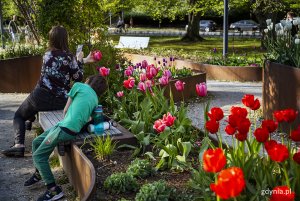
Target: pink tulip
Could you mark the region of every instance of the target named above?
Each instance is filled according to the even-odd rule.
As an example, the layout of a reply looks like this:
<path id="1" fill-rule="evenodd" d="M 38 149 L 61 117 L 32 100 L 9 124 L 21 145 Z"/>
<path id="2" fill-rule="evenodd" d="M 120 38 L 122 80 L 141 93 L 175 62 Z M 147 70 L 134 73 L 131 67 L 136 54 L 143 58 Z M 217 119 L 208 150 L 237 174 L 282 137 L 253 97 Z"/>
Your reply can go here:
<path id="1" fill-rule="evenodd" d="M 100 70 L 99 71 L 100 75 L 104 77 L 109 75 L 110 71 L 110 69 L 108 68 L 102 67 L 98 69 Z"/>
<path id="2" fill-rule="evenodd" d="M 161 76 L 163 77 L 159 78 L 159 82 L 162 86 L 166 86 L 169 82 L 169 81 L 168 77 L 164 76 Z"/>
<path id="3" fill-rule="evenodd" d="M 203 97 L 207 95 L 207 86 L 205 82 L 203 82 L 199 84 L 196 84 L 196 91 L 198 95 L 198 96 Z"/>
<path id="4" fill-rule="evenodd" d="M 161 119 L 159 119 L 155 121 L 153 126 L 153 130 L 154 129 L 159 133 L 163 132 L 164 131 L 166 126 L 163 120 Z"/>
<path id="5" fill-rule="evenodd" d="M 139 75 L 140 78 L 141 83 L 142 82 L 146 81 L 147 78 L 145 73 L 140 73 L 140 77 Z"/>
<path id="6" fill-rule="evenodd" d="M 145 82 L 146 88 L 151 88 L 153 84 L 154 83 L 150 80 L 146 80 Z"/>
<path id="7" fill-rule="evenodd" d="M 128 77 L 132 75 L 133 73 L 134 72 L 129 69 L 127 69 L 124 71 L 124 75 Z"/>
<path id="8" fill-rule="evenodd" d="M 143 60 L 141 64 L 142 68 L 146 68 L 148 65 L 147 61 L 145 60 Z"/>
<path id="9" fill-rule="evenodd" d="M 168 78 L 172 77 L 172 74 L 170 70 L 164 70 L 163 73 L 164 76 Z"/>
<path id="10" fill-rule="evenodd" d="M 138 89 L 143 92 L 147 91 L 146 90 L 146 86 L 144 82 L 139 82 L 138 85 Z"/>
<path id="11" fill-rule="evenodd" d="M 169 111 L 168 113 L 163 115 L 163 122 L 167 125 L 165 126 L 169 126 L 169 127 L 173 125 L 175 120 L 176 120 L 176 117 L 171 115 Z"/>
<path id="12" fill-rule="evenodd" d="M 98 50 L 94 50 L 96 51 L 93 51 L 92 55 L 94 60 L 99 61 L 102 59 L 102 53 Z"/>
<path id="13" fill-rule="evenodd" d="M 123 91 L 119 91 L 118 93 L 117 91 L 117 97 L 121 98 L 122 97 L 124 96 L 124 92 Z"/>
<path id="14" fill-rule="evenodd" d="M 135 83 L 135 79 L 132 77 L 130 77 L 126 80 L 124 80 L 123 85 L 124 87 L 128 89 L 132 89 L 133 88 Z"/>
<path id="15" fill-rule="evenodd" d="M 175 84 L 176 90 L 180 92 L 184 90 L 184 88 L 185 82 L 183 82 L 179 80 L 175 82 Z"/>

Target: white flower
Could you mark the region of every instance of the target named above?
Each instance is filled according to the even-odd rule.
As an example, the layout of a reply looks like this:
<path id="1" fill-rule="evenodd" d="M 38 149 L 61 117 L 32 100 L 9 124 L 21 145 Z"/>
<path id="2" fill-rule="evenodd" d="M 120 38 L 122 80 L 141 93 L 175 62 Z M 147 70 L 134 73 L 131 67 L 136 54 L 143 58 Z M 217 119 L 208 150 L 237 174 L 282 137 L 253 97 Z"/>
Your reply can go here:
<path id="1" fill-rule="evenodd" d="M 300 43 L 300 39 L 296 38 L 298 39 L 295 39 L 295 44 L 299 45 Z"/>
<path id="2" fill-rule="evenodd" d="M 286 22 L 286 25 L 284 26 L 284 30 L 287 31 L 291 30 L 292 28 L 292 23 L 290 21 Z"/>

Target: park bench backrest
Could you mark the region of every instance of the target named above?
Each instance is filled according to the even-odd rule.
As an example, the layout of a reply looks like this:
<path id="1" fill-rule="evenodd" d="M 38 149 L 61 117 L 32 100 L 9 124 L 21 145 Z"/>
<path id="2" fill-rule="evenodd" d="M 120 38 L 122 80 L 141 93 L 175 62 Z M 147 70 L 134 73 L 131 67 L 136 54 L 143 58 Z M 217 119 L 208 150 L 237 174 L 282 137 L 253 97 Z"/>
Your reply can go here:
<path id="1" fill-rule="evenodd" d="M 123 48 L 140 49 L 146 48 L 148 47 L 149 39 L 151 38 L 147 37 L 136 37 L 124 36 L 120 36 L 119 44 L 116 46 L 114 47 L 119 48 Z"/>

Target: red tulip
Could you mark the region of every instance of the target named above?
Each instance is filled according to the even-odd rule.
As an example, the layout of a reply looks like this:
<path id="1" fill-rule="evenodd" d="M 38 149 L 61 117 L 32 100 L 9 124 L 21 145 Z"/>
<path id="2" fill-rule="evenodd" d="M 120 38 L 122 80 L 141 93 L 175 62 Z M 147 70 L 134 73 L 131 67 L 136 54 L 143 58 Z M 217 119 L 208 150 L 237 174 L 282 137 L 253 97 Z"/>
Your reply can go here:
<path id="1" fill-rule="evenodd" d="M 232 106 L 231 109 L 231 114 L 239 116 L 241 118 L 246 118 L 248 114 L 247 110 L 244 108 Z"/>
<path id="2" fill-rule="evenodd" d="M 132 89 L 133 88 L 135 83 L 135 79 L 132 77 L 128 78 L 130 79 L 124 80 L 123 84 L 125 88 L 130 89 Z"/>
<path id="3" fill-rule="evenodd" d="M 237 197 L 242 192 L 245 187 L 245 181 L 243 172 L 241 168 L 236 167 L 232 167 L 221 171 L 218 176 L 217 183 L 213 184 L 210 185 L 211 190 L 215 192 L 217 196 L 218 196 L 223 199 L 227 199 Z"/>
<path id="4" fill-rule="evenodd" d="M 292 131 L 290 137 L 290 139 L 296 142 L 299 142 L 300 140 L 300 127 L 299 125 L 297 129 Z"/>
<path id="5" fill-rule="evenodd" d="M 300 151 L 299 151 L 293 155 L 293 160 L 300 165 Z"/>
<path id="6" fill-rule="evenodd" d="M 281 111 L 283 115 L 284 121 L 288 122 L 289 123 L 293 122 L 296 118 L 298 114 L 298 111 L 296 111 L 293 109 L 286 109 L 282 111 Z"/>
<path id="7" fill-rule="evenodd" d="M 226 158 L 222 149 L 221 148 L 217 148 L 215 149 L 209 149 L 204 152 L 203 157 L 203 169 L 207 172 L 217 173 L 218 172 L 222 170 L 226 164 Z"/>
<path id="8" fill-rule="evenodd" d="M 119 91 L 118 93 L 117 91 L 117 97 L 121 98 L 122 97 L 124 96 L 124 92 L 123 91 Z"/>
<path id="9" fill-rule="evenodd" d="M 196 84 L 196 93 L 199 95 L 197 96 L 203 97 L 207 95 L 207 86 L 205 82 L 203 82 L 199 84 Z"/>
<path id="10" fill-rule="evenodd" d="M 266 141 L 264 144 L 266 150 L 268 150 L 272 148 L 273 147 L 278 144 L 277 141 L 273 140 L 268 140 L 270 141 Z"/>
<path id="11" fill-rule="evenodd" d="M 110 71 L 110 69 L 109 68 L 101 67 L 100 69 L 99 67 L 99 72 L 101 76 L 105 77 L 109 75 Z"/>
<path id="12" fill-rule="evenodd" d="M 167 125 L 165 126 L 171 127 L 174 123 L 174 122 L 176 119 L 176 117 L 171 115 L 169 112 L 168 113 L 163 115 L 163 122 Z"/>
<path id="13" fill-rule="evenodd" d="M 282 144 L 276 143 L 277 144 L 273 144 L 273 145 L 268 147 L 268 148 L 266 147 L 267 152 L 270 157 L 271 160 L 278 162 L 282 162 L 289 158 L 289 152 L 286 146 Z"/>
<path id="14" fill-rule="evenodd" d="M 152 81 L 154 80 L 146 80 L 145 82 L 146 88 L 151 88 L 154 82 Z"/>
<path id="15" fill-rule="evenodd" d="M 212 107 L 209 114 L 208 112 L 208 116 L 211 118 L 209 119 L 215 119 L 216 121 L 220 121 L 224 116 L 223 110 L 221 108 L 217 107 L 213 107 L 213 109 Z"/>
<path id="16" fill-rule="evenodd" d="M 278 123 L 279 121 L 279 123 L 284 121 L 283 113 L 280 111 L 275 111 L 274 110 L 273 115 L 275 118 Z"/>
<path id="17" fill-rule="evenodd" d="M 229 125 L 226 126 L 225 131 L 228 135 L 233 135 L 236 131 L 236 129 L 229 124 Z"/>
<path id="18" fill-rule="evenodd" d="M 207 130 L 212 134 L 217 133 L 219 129 L 219 122 L 215 121 L 217 120 L 212 119 L 208 121 L 207 121 L 205 125 Z"/>
<path id="19" fill-rule="evenodd" d="M 175 86 L 177 91 L 179 91 L 179 92 L 184 90 L 184 88 L 185 82 L 183 82 L 179 80 L 175 82 Z"/>
<path id="20" fill-rule="evenodd" d="M 164 76 L 161 76 L 163 77 L 159 78 L 159 82 L 162 86 L 166 86 L 169 82 L 169 81 L 168 77 Z"/>
<path id="21" fill-rule="evenodd" d="M 291 189 L 287 186 L 278 186 L 274 188 L 273 187 L 272 194 L 270 200 L 271 201 L 294 201 L 295 197 L 295 193 L 291 191 Z"/>
<path id="22" fill-rule="evenodd" d="M 241 120 L 237 122 L 237 130 L 241 133 L 248 133 L 249 131 L 249 130 L 251 123 L 249 119 L 247 118 L 243 118 L 245 119 L 239 119 Z"/>
<path id="23" fill-rule="evenodd" d="M 164 131 L 166 126 L 163 120 L 161 119 L 159 119 L 155 121 L 153 126 L 153 130 L 154 129 L 159 133 L 163 132 Z"/>
<path id="24" fill-rule="evenodd" d="M 269 132 L 270 133 L 274 132 L 277 128 L 278 126 L 278 122 L 276 122 L 272 120 L 263 120 L 262 122 L 262 126 L 263 128 L 267 128 Z"/>
<path id="25" fill-rule="evenodd" d="M 247 133 L 242 133 L 238 132 L 235 136 L 236 139 L 240 141 L 245 141 L 247 138 Z"/>
<path id="26" fill-rule="evenodd" d="M 93 59 L 96 61 L 100 61 L 102 58 L 102 53 L 98 50 L 96 50 L 92 52 Z"/>
<path id="27" fill-rule="evenodd" d="M 254 101 L 254 95 L 248 94 L 246 94 L 242 99 L 242 103 L 247 107 L 248 107 L 253 110 L 255 110 L 259 109 L 260 105 L 260 103 L 258 99 L 255 99 Z"/>
<path id="28" fill-rule="evenodd" d="M 254 135 L 257 141 L 260 142 L 266 142 L 268 140 L 269 136 L 269 132 L 267 128 L 261 127 L 263 128 L 258 128 L 254 131 Z"/>

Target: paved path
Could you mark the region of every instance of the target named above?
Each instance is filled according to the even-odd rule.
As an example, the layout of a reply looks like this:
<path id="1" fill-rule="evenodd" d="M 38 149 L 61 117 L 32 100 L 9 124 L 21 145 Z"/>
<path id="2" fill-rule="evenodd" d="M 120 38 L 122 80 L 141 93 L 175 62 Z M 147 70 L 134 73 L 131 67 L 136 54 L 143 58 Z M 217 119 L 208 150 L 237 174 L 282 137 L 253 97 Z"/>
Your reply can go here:
<path id="1" fill-rule="evenodd" d="M 0 155 L 0 201 L 26 201 L 37 200 L 38 197 L 45 192 L 46 188 L 43 183 L 44 182 L 39 182 L 36 186 L 29 188 L 25 188 L 23 185 L 25 180 L 29 178 L 34 171 L 33 162 L 32 163 L 31 145 L 32 139 L 36 136 L 34 131 L 27 132 L 25 143 L 26 149 L 25 158 L 10 158 L 6 157 L 1 154 Z M 22 102 L 29 94 L 6 94 L 0 93 L 0 151 L 10 147 L 14 141 L 14 137 L 12 125 L 12 121 L 14 113 Z M 56 178 L 61 177 L 62 173 L 61 168 L 57 168 L 54 172 Z M 62 186 L 66 194 L 69 190 L 67 189 L 68 184 Z M 74 200 L 72 199 L 68 199 L 68 194 L 64 200 Z"/>

